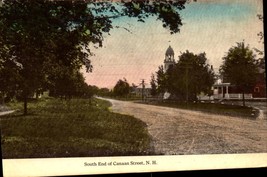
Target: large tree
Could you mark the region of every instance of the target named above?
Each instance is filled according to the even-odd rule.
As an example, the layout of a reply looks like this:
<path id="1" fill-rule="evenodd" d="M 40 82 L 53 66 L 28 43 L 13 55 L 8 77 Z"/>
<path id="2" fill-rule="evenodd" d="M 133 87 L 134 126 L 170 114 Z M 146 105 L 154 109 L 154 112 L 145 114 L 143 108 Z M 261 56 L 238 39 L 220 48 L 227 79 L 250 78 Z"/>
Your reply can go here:
<path id="1" fill-rule="evenodd" d="M 103 34 L 109 32 L 112 27 L 112 20 L 124 16 L 136 18 L 138 21 L 143 22 L 150 16 L 156 16 L 158 20 L 162 21 L 163 27 L 169 29 L 171 33 L 178 33 L 182 24 L 179 13 L 184 7 L 186 0 L 143 1 L 134 0 L 130 1 L 126 1 L 122 0 L 121 2 L 84 0 L 70 1 L 36 0 L 37 1 L 23 0 L 4 0 L 0 7 L 0 49 L 0 70 L 8 68 L 17 72 L 20 77 L 17 77 L 16 83 L 24 99 L 24 114 L 27 114 L 27 100 L 30 95 L 46 85 L 46 82 L 51 71 L 50 69 L 53 65 L 67 67 L 74 69 L 80 69 L 82 65 L 86 65 L 87 71 L 90 72 L 92 68 L 89 58 L 91 53 L 88 47 L 90 43 L 97 47 L 102 47 L 103 38 Z M 12 82 L 10 82 L 1 90 L 6 90 Z M 7 63 L 12 61 L 12 65 L 8 64 L 2 65 L 2 63 Z"/>
<path id="2" fill-rule="evenodd" d="M 19 80 L 20 76 L 15 63 L 11 61 L 7 60 L 5 61 L 1 61 L 4 62 L 0 64 L 0 100 L 0 104 L 4 104 L 4 103 L 6 99 L 8 100 L 15 96 L 16 95 L 16 91 L 18 91 L 17 82 Z"/>
<path id="3" fill-rule="evenodd" d="M 158 93 L 165 93 L 163 92 L 167 91 L 167 85 L 166 74 L 165 74 L 163 66 L 162 65 L 158 67 L 158 71 L 156 73 L 156 81 L 158 85 L 157 90 Z"/>
<path id="4" fill-rule="evenodd" d="M 195 54 L 191 52 L 187 51 L 179 55 L 179 60 L 176 64 L 172 66 L 165 72 L 163 72 L 162 67 L 159 68 L 158 75 L 159 86 L 158 87 L 164 90 L 169 92 L 177 97 L 177 99 L 187 101 L 193 101 L 197 100 L 197 95 L 204 91 L 208 95 L 214 82 L 214 73 L 210 66 L 207 62 L 206 53 Z"/>
<path id="5" fill-rule="evenodd" d="M 181 80 L 176 82 L 174 85 L 174 90 L 179 92 L 177 93 L 182 93 L 184 99 L 184 95 L 187 102 L 190 98 L 192 100 L 197 100 L 197 95 L 201 93 L 202 92 L 208 94 L 210 93 L 211 88 L 214 83 L 214 72 L 211 67 L 208 63 L 207 60 L 206 55 L 205 53 L 195 54 L 191 52 L 187 51 L 180 55 L 179 60 L 175 68 L 174 69 L 174 75 L 178 76 Z"/>
<path id="6" fill-rule="evenodd" d="M 247 91 L 251 90 L 251 87 L 253 87 L 255 83 L 258 71 L 257 63 L 256 61 L 256 57 L 253 52 L 249 47 L 248 45 L 246 46 L 244 42 L 239 42 L 241 43 L 237 43 L 237 45 L 230 48 L 226 56 L 223 57 L 223 63 L 221 67 L 220 66 L 220 71 L 224 78 L 224 80 L 226 80 L 240 88 L 242 92 L 243 104 L 244 107 L 245 105 L 245 99 L 244 95 Z"/>
<path id="7" fill-rule="evenodd" d="M 113 90 L 114 95 L 119 96 L 127 96 L 130 92 L 130 86 L 126 79 L 125 78 L 122 80 L 120 79 L 116 84 Z"/>
<path id="8" fill-rule="evenodd" d="M 152 96 L 156 96 L 157 94 L 157 85 L 155 77 L 154 73 L 153 75 L 152 73 L 150 82 L 151 88 L 151 94 Z"/>

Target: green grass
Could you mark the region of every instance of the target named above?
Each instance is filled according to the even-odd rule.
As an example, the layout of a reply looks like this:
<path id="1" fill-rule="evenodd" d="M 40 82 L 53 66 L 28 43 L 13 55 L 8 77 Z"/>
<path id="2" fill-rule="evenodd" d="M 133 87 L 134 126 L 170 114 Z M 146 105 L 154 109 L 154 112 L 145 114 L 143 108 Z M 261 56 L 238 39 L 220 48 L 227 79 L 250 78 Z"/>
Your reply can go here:
<path id="1" fill-rule="evenodd" d="M 35 101 L 29 103 L 29 115 L 22 117 L 22 103 L 15 103 L 11 104 L 13 109 L 19 109 L 15 113 L 1 117 L 1 134 L 2 154 L 3 158 L 41 158 L 64 157 L 79 157 L 102 156 L 141 155 L 153 154 L 150 144 L 151 140 L 147 131 L 146 124 L 139 120 L 133 117 L 109 112 L 108 108 L 111 104 L 106 101 L 95 99 L 90 100 L 84 99 L 74 99 L 69 101 L 49 98 Z"/>
<path id="2" fill-rule="evenodd" d="M 237 105 L 218 104 L 216 103 L 191 103 L 185 104 L 187 103 L 169 102 L 156 102 L 152 103 L 147 103 L 150 104 L 161 106 L 171 107 L 175 108 L 186 109 L 208 113 L 215 114 L 231 116 L 236 117 L 240 117 L 250 119 L 256 119 L 259 113 L 259 111 L 254 109 L 251 107 L 245 107 Z"/>
<path id="3" fill-rule="evenodd" d="M 132 96 L 125 97 L 119 96 L 105 96 L 105 98 L 116 99 L 116 100 L 125 101 L 135 101 L 140 100 L 138 101 L 142 100 L 142 97 Z"/>

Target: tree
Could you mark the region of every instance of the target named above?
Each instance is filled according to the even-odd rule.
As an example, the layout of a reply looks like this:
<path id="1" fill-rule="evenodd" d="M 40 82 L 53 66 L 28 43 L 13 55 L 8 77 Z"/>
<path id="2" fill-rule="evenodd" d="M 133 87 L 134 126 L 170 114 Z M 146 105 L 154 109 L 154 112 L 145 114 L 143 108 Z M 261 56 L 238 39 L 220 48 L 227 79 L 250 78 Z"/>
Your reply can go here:
<path id="1" fill-rule="evenodd" d="M 110 96 L 111 94 L 110 90 L 107 88 L 100 88 L 97 94 L 101 96 Z"/>
<path id="2" fill-rule="evenodd" d="M 68 67 L 72 70 L 80 69 L 82 65 L 86 65 L 88 73 L 93 69 L 89 58 L 92 54 L 88 47 L 90 43 L 97 47 L 102 47 L 103 37 L 103 33 L 108 33 L 112 27 L 112 20 L 123 16 L 127 16 L 131 18 L 137 18 L 139 22 L 143 22 L 150 16 L 157 16 L 157 19 L 162 21 L 163 27 L 169 29 L 171 34 L 179 32 L 182 25 L 179 11 L 185 8 L 186 0 L 160 1 L 136 1 L 138 0 L 117 2 L 107 1 L 64 1 L 42 0 L 31 1 L 29 0 L 12 0 L 14 1 L 3 0 L 0 9 L 0 43 L 1 47 L 0 51 L 1 69 L 10 67 L 10 65 L 1 65 L 7 61 L 14 63 L 11 66 L 17 65 L 13 69 L 18 72 L 19 77 L 16 78 L 16 90 L 20 90 L 24 100 L 24 114 L 27 115 L 27 100 L 30 95 L 46 85 L 46 82 L 53 82 L 48 80 L 50 73 L 50 68 L 55 65 L 58 66 Z M 1 90 L 7 90 L 11 88 L 9 85 Z"/>
<path id="3" fill-rule="evenodd" d="M 0 86 L 0 103 L 4 104 L 5 100 L 9 100 L 15 96 L 16 94 L 16 90 L 18 90 L 16 81 L 18 80 L 20 76 L 19 75 L 16 64 L 7 60 L 8 61 L 2 61 L 4 62 L 0 64 Z"/>
<path id="4" fill-rule="evenodd" d="M 202 92 L 209 93 L 214 82 L 214 73 L 210 66 L 207 62 L 206 53 L 201 53 L 197 55 L 190 52 L 186 51 L 179 56 L 179 61 L 165 72 L 163 72 L 162 66 L 157 73 L 158 87 L 164 89 L 170 93 L 174 95 L 180 100 L 187 101 L 191 100 L 193 101 L 197 100 L 197 95 Z"/>
<path id="5" fill-rule="evenodd" d="M 94 86 L 90 85 L 84 84 L 84 91 L 80 92 L 82 93 L 82 97 L 85 98 L 92 98 L 92 96 L 99 93 L 100 89 L 96 86 L 92 85 Z"/>
<path id="6" fill-rule="evenodd" d="M 209 94 L 212 86 L 214 83 L 214 73 L 210 66 L 207 62 L 207 60 L 205 52 L 204 53 L 196 54 L 191 53 L 193 52 L 186 51 L 180 55 L 179 60 L 175 68 L 174 69 L 174 75 L 178 76 L 182 80 L 178 80 L 176 83 L 174 80 L 174 88 L 181 93 L 186 96 L 186 102 L 189 99 L 193 100 L 197 100 L 197 95 L 203 92 L 207 94 Z"/>
<path id="7" fill-rule="evenodd" d="M 133 96 L 133 92 L 134 94 L 138 86 L 133 83 L 130 85 L 130 93 L 132 93 L 128 96 L 132 97 Z"/>
<path id="8" fill-rule="evenodd" d="M 127 96 L 129 94 L 130 90 L 130 86 L 126 79 L 125 78 L 122 80 L 120 79 L 116 84 L 113 90 L 114 94 L 117 96 Z"/>
<path id="9" fill-rule="evenodd" d="M 75 96 L 81 95 L 83 93 L 78 93 L 83 90 L 85 82 L 85 80 L 83 76 L 79 71 L 79 70 L 68 67 L 58 66 L 54 65 L 54 67 L 51 67 L 50 72 L 47 78 L 46 88 L 49 90 L 49 95 L 54 97 L 58 97 L 68 99 L 66 98 L 70 99 Z"/>
<path id="10" fill-rule="evenodd" d="M 158 86 L 157 91 L 158 93 L 162 93 L 166 91 L 167 89 L 166 76 L 164 72 L 163 66 L 162 65 L 158 67 L 158 71 L 156 73 L 156 78 L 158 79 L 156 79 Z"/>
<path id="11" fill-rule="evenodd" d="M 258 42 L 264 43 L 264 33 L 265 32 L 261 31 L 256 35 L 260 38 L 260 41 Z M 264 20 L 264 18 L 262 14 L 258 14 L 257 16 L 260 21 L 263 22 Z"/>
<path id="12" fill-rule="evenodd" d="M 47 68 L 48 63 L 53 64 L 58 63 L 70 67 L 79 66 L 84 59 L 85 53 L 79 49 L 80 45 L 83 40 L 80 40 L 81 35 L 76 35 L 82 33 L 79 25 L 77 25 L 76 29 L 68 29 L 70 28 L 68 23 L 75 23 L 79 24 L 85 23 L 85 20 L 78 19 L 83 15 L 77 15 L 81 12 L 75 8 L 71 11 L 70 10 L 69 3 L 60 4 L 60 2 L 44 1 L 36 1 L 32 2 L 28 1 L 4 1 L 4 5 L 0 8 L 1 30 L 1 35 L 5 36 L 2 42 L 4 49 L 0 51 L 0 58 L 5 61 L 9 61 L 15 63 L 20 76 L 16 82 L 23 98 L 24 102 L 24 114 L 27 115 L 27 101 L 29 96 L 34 92 L 41 88 L 46 77 L 46 72 L 51 68 Z M 70 18 L 76 14 L 78 18 Z M 66 41 L 69 37 L 73 41 Z"/>
<path id="13" fill-rule="evenodd" d="M 265 71 L 265 65 L 266 67 L 265 60 L 265 56 L 264 51 L 260 50 L 256 48 L 254 48 L 254 50 L 258 55 L 259 57 L 257 63 L 258 63 L 258 67 L 264 69 Z M 256 35 L 259 37 L 259 43 L 260 43 L 264 44 L 264 33 L 265 32 L 261 31 Z M 261 14 L 257 14 L 258 19 L 263 23 L 264 19 L 263 15 Z"/>
<path id="14" fill-rule="evenodd" d="M 151 94 L 152 96 L 156 96 L 157 94 L 157 86 L 155 76 L 156 75 L 152 74 L 150 83 L 151 87 Z"/>
<path id="15" fill-rule="evenodd" d="M 220 66 L 220 71 L 224 78 L 232 84 L 233 84 L 240 88 L 242 92 L 243 104 L 244 107 L 245 105 L 245 98 L 244 96 L 245 92 L 249 91 L 251 87 L 253 87 L 255 83 L 258 70 L 256 61 L 256 57 L 253 52 L 249 47 L 249 45 L 245 46 L 244 42 L 239 42 L 241 43 L 237 43 L 237 45 L 230 48 L 226 56 L 223 57 L 223 63 L 221 67 Z"/>

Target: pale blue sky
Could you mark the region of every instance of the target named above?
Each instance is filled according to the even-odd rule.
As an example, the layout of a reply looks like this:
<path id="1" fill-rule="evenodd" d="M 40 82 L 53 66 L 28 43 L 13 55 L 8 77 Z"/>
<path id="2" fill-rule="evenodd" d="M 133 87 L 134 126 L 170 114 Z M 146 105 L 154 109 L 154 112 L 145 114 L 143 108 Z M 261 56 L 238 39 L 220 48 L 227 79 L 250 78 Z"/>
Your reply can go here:
<path id="1" fill-rule="evenodd" d="M 99 49 L 93 50 L 95 56 L 91 57 L 92 63 L 94 68 L 92 73 L 85 73 L 86 82 L 91 85 L 96 85 L 100 87 L 105 87 L 112 88 L 119 79 L 126 78 L 130 84 L 132 83 L 139 84 L 142 78 L 149 84 L 151 74 L 156 72 L 159 65 L 163 64 L 165 52 L 170 44 L 174 50 L 176 62 L 181 52 L 188 50 L 195 53 L 206 52 L 209 63 L 217 70 L 222 63 L 222 58 L 230 47 L 243 40 L 252 47 L 263 49 L 263 44 L 259 43 L 259 39 L 257 33 L 263 30 L 263 23 L 257 19 L 257 14 L 262 13 L 262 0 L 217 0 L 198 0 L 198 2 L 194 2 L 187 4 L 185 9 L 180 12 L 184 23 L 179 34 L 170 35 L 168 30 L 162 27 L 162 23 L 153 18 L 148 19 L 145 23 L 137 22 L 137 20 L 124 17 L 114 21 L 114 26 L 120 26 L 129 29 L 131 33 L 122 28 L 116 28 L 111 31 L 111 35 L 105 35 L 104 42 L 104 47 Z"/>

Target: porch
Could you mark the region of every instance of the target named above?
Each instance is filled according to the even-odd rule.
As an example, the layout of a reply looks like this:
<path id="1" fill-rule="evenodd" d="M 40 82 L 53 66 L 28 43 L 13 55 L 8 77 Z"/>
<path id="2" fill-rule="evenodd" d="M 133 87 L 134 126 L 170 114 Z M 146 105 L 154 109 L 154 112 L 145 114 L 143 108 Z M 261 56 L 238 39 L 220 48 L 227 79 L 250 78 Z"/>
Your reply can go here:
<path id="1" fill-rule="evenodd" d="M 233 88 L 234 87 L 229 84 L 231 83 L 219 83 L 221 84 L 217 84 L 213 85 L 213 98 L 216 99 L 232 99 L 241 100 L 243 98 L 243 94 L 241 93 L 237 90 Z M 253 99 L 253 97 L 252 93 L 248 93 L 244 94 L 245 99 Z"/>

